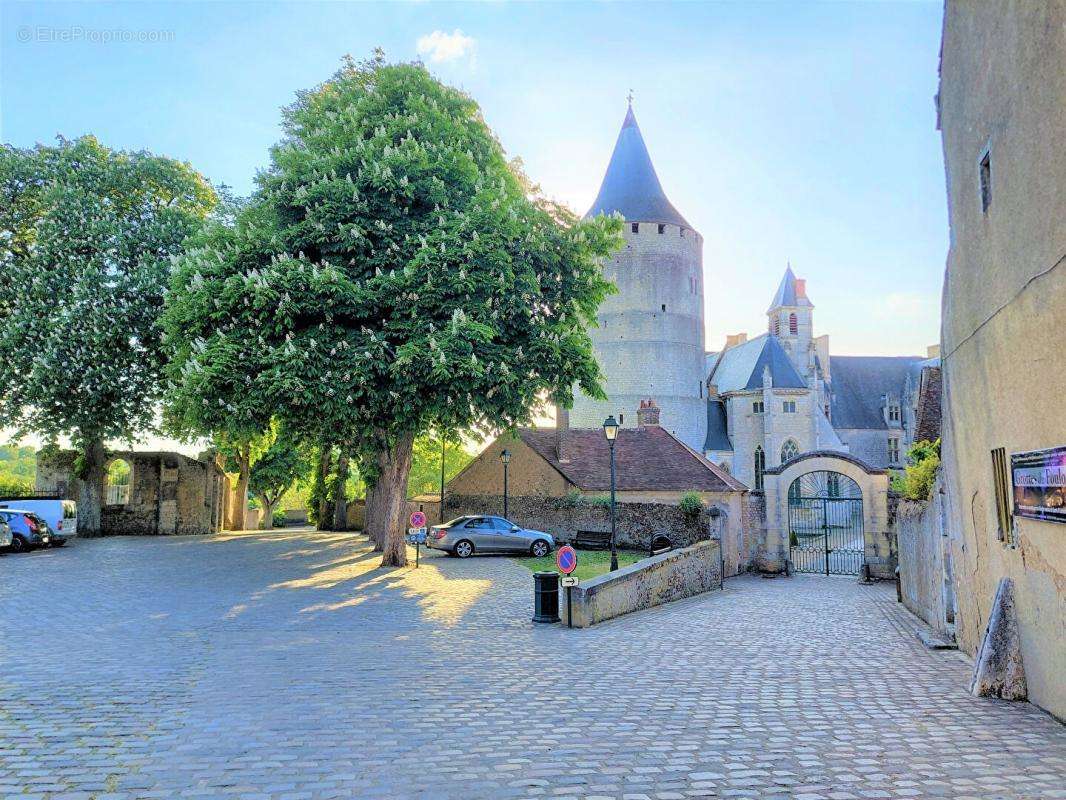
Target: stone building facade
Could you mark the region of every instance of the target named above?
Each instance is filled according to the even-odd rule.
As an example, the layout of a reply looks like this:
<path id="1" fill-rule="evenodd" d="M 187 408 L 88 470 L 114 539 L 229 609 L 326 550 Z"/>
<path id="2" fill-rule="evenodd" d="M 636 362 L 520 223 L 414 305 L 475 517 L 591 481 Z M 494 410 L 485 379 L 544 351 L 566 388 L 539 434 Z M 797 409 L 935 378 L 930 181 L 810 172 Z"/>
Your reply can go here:
<path id="1" fill-rule="evenodd" d="M 951 236 L 944 286 L 941 353 L 944 403 L 942 424 L 946 519 L 957 586 L 956 635 L 961 648 L 972 655 L 980 651 L 1002 581 L 1013 583 L 1013 607 L 1029 699 L 1064 720 L 1066 713 L 1066 524 L 1019 516 L 1010 477 L 995 466 L 1015 454 L 1066 445 L 1066 405 L 1062 367 L 1066 350 L 1066 153 L 1066 4 L 1065 0 L 968 2 L 948 0 L 944 17 L 938 114 L 943 143 Z"/>
<path id="2" fill-rule="evenodd" d="M 857 458 L 876 469 L 901 468 L 914 435 L 921 372 L 938 364 L 934 348 L 926 356 L 880 357 L 830 355 L 828 335 L 814 336 L 813 306 L 804 280 L 796 277 L 789 266 L 767 312 L 768 332 L 750 339 L 745 333 L 728 337 L 723 351 L 707 354 L 707 435 L 703 448 L 705 454 L 755 490 L 762 490 L 762 473 L 806 452 L 837 451 Z"/>
<path id="3" fill-rule="evenodd" d="M 662 410 L 663 426 L 693 449 L 701 448 L 704 438 L 704 296 L 702 258 L 703 239 L 665 197 L 631 107 L 628 110 L 600 190 L 587 216 L 619 213 L 625 220 L 625 246 L 604 265 L 605 276 L 617 286 L 619 292 L 605 299 L 598 312 L 598 327 L 589 331 L 605 380 L 606 402 L 579 395 L 568 418 L 575 428 L 597 428 L 611 414 L 626 429 L 638 425 L 633 411 L 643 398 L 654 397 Z"/>
<path id="4" fill-rule="evenodd" d="M 106 535 L 179 535 L 215 533 L 222 530 L 228 480 L 215 461 L 200 461 L 174 452 L 110 452 L 108 466 L 119 460 L 128 465 L 128 482 L 118 486 L 105 486 L 104 501 L 101 511 L 101 534 Z M 81 483 L 74 473 L 76 452 L 64 451 L 54 455 L 38 455 L 36 491 L 53 493 L 68 499 L 79 500 Z"/>

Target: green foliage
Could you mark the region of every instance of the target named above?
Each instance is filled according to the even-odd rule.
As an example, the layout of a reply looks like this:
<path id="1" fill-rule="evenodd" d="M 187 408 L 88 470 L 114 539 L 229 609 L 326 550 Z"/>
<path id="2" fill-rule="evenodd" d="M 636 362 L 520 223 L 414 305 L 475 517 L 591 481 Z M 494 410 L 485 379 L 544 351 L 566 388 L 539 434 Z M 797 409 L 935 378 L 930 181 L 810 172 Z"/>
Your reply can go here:
<path id="1" fill-rule="evenodd" d="M 331 80 L 301 95 L 283 116 L 284 139 L 272 149 L 272 166 L 260 176 L 258 191 L 230 224 L 213 223 L 177 265 L 166 313 L 167 344 L 173 355 L 169 414 L 176 427 L 214 430 L 228 423 L 258 431 L 267 412 L 278 414 L 300 438 L 344 444 L 357 450 L 359 463 L 400 433 L 438 428 L 466 431 L 486 424 L 508 427 L 528 421 L 540 397 L 570 405 L 574 385 L 594 396 L 603 396 L 587 329 L 611 287 L 602 277 L 599 261 L 621 245 L 621 219 L 582 220 L 530 191 L 469 97 L 436 81 L 420 64 L 387 64 L 378 56 L 364 63 L 347 62 Z"/>
<path id="2" fill-rule="evenodd" d="M 902 473 L 896 472 L 892 477 L 891 488 L 907 499 L 922 501 L 929 499 L 940 463 L 940 438 L 934 442 L 920 441 L 912 445 L 907 454 L 909 463 Z"/>
<path id="3" fill-rule="evenodd" d="M 412 465 L 408 481 L 408 497 L 428 493 L 438 493 L 440 488 L 442 445 L 444 450 L 444 466 L 445 482 L 449 481 L 470 463 L 475 457 L 464 447 L 460 437 L 446 437 L 442 444 L 442 437 L 437 433 L 428 433 L 416 438 L 414 443 Z"/>
<path id="4" fill-rule="evenodd" d="M 0 494 L 25 494 L 33 489 L 36 476 L 36 453 L 32 447 L 20 447 L 13 445 L 1 445 L 0 450 Z"/>
<path id="5" fill-rule="evenodd" d="M 122 459 L 115 459 L 108 464 L 107 477 L 107 481 L 108 485 L 128 485 L 130 481 L 130 475 L 131 471 L 129 463 Z"/>
<path id="6" fill-rule="evenodd" d="M 789 535 L 789 543 L 790 547 L 799 547 L 799 541 L 797 533 L 793 530 L 790 530 Z"/>
<path id="7" fill-rule="evenodd" d="M 23 495 L 32 493 L 34 487 L 32 482 L 24 479 L 15 478 L 4 475 L 0 475 L 0 497 L 11 495 Z"/>
<path id="8" fill-rule="evenodd" d="M 704 510 L 704 503 L 698 492 L 692 491 L 684 494 L 681 498 L 679 504 L 680 509 L 685 515 L 695 518 Z"/>
<path id="9" fill-rule="evenodd" d="M 306 455 L 288 434 L 284 430 L 279 432 L 273 442 L 254 463 L 251 468 L 249 484 L 250 491 L 255 494 L 263 505 L 273 507 L 297 479 L 307 474 L 310 464 Z"/>
<path id="10" fill-rule="evenodd" d="M 611 504 L 611 498 L 609 494 L 604 495 L 586 496 L 581 497 L 583 503 L 594 507 L 605 508 L 610 508 Z"/>
<path id="11" fill-rule="evenodd" d="M 582 493 L 579 489 L 574 488 L 568 491 L 564 499 L 565 504 L 572 507 L 579 505 L 583 501 L 584 497 Z"/>
<path id="12" fill-rule="evenodd" d="M 18 369 L 18 380 L 0 381 L 0 425 L 50 438 L 68 434 L 78 446 L 152 429 L 161 388 L 162 353 L 158 320 L 173 258 L 181 253 L 186 236 L 198 229 L 216 201 L 213 189 L 191 166 L 144 152 L 113 152 L 88 135 L 80 139 L 27 149 L 0 146 L 0 325 L 0 363 Z"/>

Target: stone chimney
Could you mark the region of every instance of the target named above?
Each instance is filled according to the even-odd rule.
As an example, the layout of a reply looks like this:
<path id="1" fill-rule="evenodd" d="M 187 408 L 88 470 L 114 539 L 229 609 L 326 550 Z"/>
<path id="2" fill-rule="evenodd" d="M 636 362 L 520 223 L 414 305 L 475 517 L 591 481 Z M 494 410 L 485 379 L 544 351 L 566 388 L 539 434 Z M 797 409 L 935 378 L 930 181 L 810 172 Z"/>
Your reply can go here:
<path id="1" fill-rule="evenodd" d="M 748 342 L 748 337 L 746 333 L 739 333 L 737 334 L 727 335 L 726 342 L 726 349 Z"/>
<path id="2" fill-rule="evenodd" d="M 649 427 L 658 427 L 660 424 L 660 410 L 653 399 L 648 399 L 640 401 L 640 406 L 637 413 L 638 427 L 642 428 Z"/>

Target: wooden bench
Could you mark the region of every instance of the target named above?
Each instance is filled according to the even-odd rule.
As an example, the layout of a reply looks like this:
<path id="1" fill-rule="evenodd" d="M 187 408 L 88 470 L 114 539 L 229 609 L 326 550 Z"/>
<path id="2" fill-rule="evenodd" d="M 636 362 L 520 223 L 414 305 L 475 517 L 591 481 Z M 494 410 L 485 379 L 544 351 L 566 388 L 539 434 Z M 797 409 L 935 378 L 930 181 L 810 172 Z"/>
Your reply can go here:
<path id="1" fill-rule="evenodd" d="M 587 550 L 596 550 L 609 549 L 610 545 L 610 533 L 599 531 L 578 531 L 572 543 L 576 548 Z"/>

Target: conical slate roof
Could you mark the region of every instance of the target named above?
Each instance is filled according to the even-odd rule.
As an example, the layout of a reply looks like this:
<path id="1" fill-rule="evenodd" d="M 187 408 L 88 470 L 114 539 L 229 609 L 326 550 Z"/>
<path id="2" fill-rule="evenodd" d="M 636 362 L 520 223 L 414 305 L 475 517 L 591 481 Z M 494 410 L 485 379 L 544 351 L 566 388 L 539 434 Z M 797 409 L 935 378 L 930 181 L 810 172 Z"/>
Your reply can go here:
<path id="1" fill-rule="evenodd" d="M 800 307 L 805 306 L 813 306 L 806 296 L 798 297 L 796 289 L 796 277 L 792 271 L 790 266 L 788 266 L 768 311 L 784 306 Z"/>
<path id="2" fill-rule="evenodd" d="M 620 212 L 627 221 L 668 223 L 688 228 L 692 228 L 665 196 L 630 104 L 597 197 L 586 216 L 591 217 L 601 214 Z"/>

